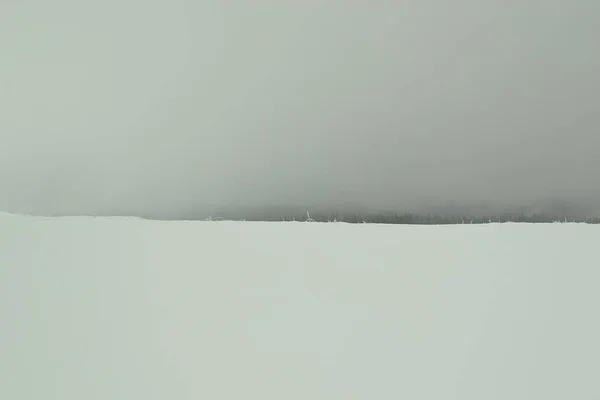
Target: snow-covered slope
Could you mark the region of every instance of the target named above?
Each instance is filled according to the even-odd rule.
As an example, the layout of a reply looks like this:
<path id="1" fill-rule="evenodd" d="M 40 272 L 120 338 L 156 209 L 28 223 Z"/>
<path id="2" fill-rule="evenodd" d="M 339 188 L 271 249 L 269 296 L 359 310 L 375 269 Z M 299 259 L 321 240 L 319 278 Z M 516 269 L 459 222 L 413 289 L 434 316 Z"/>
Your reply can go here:
<path id="1" fill-rule="evenodd" d="M 541 399 L 597 399 L 600 394 L 600 264 L 599 259 L 600 227 L 578 224 L 449 226 L 393 226 L 302 223 L 166 222 L 116 218 L 46 218 L 5 215 L 0 215 L 0 399 L 118 400 L 183 399 L 331 400 L 370 399 Z"/>

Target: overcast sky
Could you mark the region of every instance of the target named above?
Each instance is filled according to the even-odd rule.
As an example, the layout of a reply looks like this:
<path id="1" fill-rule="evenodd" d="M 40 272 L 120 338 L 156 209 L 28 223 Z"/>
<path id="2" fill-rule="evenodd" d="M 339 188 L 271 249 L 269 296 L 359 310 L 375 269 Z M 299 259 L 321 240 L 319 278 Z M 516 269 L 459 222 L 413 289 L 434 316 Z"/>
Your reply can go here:
<path id="1" fill-rule="evenodd" d="M 379 207 L 402 208 L 423 201 L 472 203 L 492 200 L 501 204 L 527 203 L 556 198 L 577 201 L 600 201 L 600 53 L 598 49 L 600 6 L 598 0 L 497 0 L 299 1 L 103 0 L 1 0 L 0 9 L 0 210 L 43 213 L 93 213 L 127 209 L 160 213 L 230 204 L 332 204 L 350 202 Z"/>

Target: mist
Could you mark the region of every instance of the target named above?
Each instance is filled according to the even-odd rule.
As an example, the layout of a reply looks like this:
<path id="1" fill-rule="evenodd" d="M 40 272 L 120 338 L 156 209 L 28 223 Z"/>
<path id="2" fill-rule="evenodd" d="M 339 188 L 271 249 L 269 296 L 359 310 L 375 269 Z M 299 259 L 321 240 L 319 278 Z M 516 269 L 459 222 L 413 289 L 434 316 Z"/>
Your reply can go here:
<path id="1" fill-rule="evenodd" d="M 108 0 L 103 2 L 10 0 L 0 4 L 0 210 L 44 214 L 83 214 L 138 213 L 160 216 L 231 207 L 282 205 L 356 206 L 400 210 L 459 206 L 532 207 L 555 201 L 584 205 L 589 212 L 600 213 L 600 116 L 600 55 L 598 48 L 600 6 L 596 0 L 552 1 L 420 0 L 371 3 L 355 1 L 241 2 Z"/>

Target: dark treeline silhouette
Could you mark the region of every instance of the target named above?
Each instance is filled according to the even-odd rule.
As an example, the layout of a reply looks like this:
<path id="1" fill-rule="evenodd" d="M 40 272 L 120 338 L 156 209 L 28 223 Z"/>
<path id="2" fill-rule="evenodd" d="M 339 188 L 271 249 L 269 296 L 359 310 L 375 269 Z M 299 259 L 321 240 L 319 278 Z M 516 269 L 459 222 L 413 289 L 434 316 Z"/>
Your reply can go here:
<path id="1" fill-rule="evenodd" d="M 580 222 L 595 223 L 600 223 L 600 218 L 573 219 L 557 216 L 542 214 L 507 216 L 493 216 L 477 217 L 461 216 L 423 215 L 408 213 L 400 214 L 392 213 L 390 214 L 358 215 L 359 214 L 347 215 L 341 217 L 335 214 L 328 216 L 322 215 L 310 216 L 313 220 L 322 222 L 331 221 L 342 221 L 350 223 L 361 223 L 398 224 L 433 225 L 470 224 L 501 223 L 511 222 L 530 223 Z"/>
<path id="2" fill-rule="evenodd" d="M 512 222 L 519 223 L 558 223 L 571 222 L 595 224 L 600 224 L 600 216 L 587 216 L 583 214 L 552 212 L 527 213 L 513 210 L 496 214 L 488 213 L 474 213 L 470 215 L 467 210 L 464 214 L 456 212 L 439 213 L 399 212 L 345 208 L 328 208 L 293 206 L 263 206 L 255 207 L 224 208 L 210 212 L 200 211 L 175 212 L 167 214 L 155 214 L 127 212 L 94 214 L 94 216 L 125 216 L 156 220 L 185 220 L 189 221 L 200 220 L 260 221 L 273 222 L 278 221 L 368 223 L 384 224 L 440 225 L 502 223 Z"/>
<path id="3" fill-rule="evenodd" d="M 344 212 L 317 212 L 303 211 L 283 215 L 269 212 L 253 213 L 243 216 L 238 213 L 223 213 L 205 218 L 183 218 L 190 219 L 235 220 L 258 221 L 296 221 L 329 222 L 364 223 L 389 224 L 436 225 L 469 224 L 504 223 L 510 222 L 523 223 L 541 223 L 574 222 L 600 224 L 600 217 L 575 218 L 542 213 L 526 215 L 476 216 L 452 216 L 433 214 L 426 215 L 413 213 L 366 213 Z"/>

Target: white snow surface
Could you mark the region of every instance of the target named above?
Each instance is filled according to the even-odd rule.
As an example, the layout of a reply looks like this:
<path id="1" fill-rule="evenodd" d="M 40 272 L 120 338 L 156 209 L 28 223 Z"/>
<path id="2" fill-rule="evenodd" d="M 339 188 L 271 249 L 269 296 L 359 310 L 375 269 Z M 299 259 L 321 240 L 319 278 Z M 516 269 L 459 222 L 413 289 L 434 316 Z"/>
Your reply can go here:
<path id="1" fill-rule="evenodd" d="M 505 400 L 600 399 L 600 226 L 580 224 L 504 224 L 441 226 L 412 226 L 329 223 L 163 222 L 124 218 L 45 218 L 0 214 L 0 400 L 113 400 L 252 399 L 261 400 L 442 399 Z"/>

